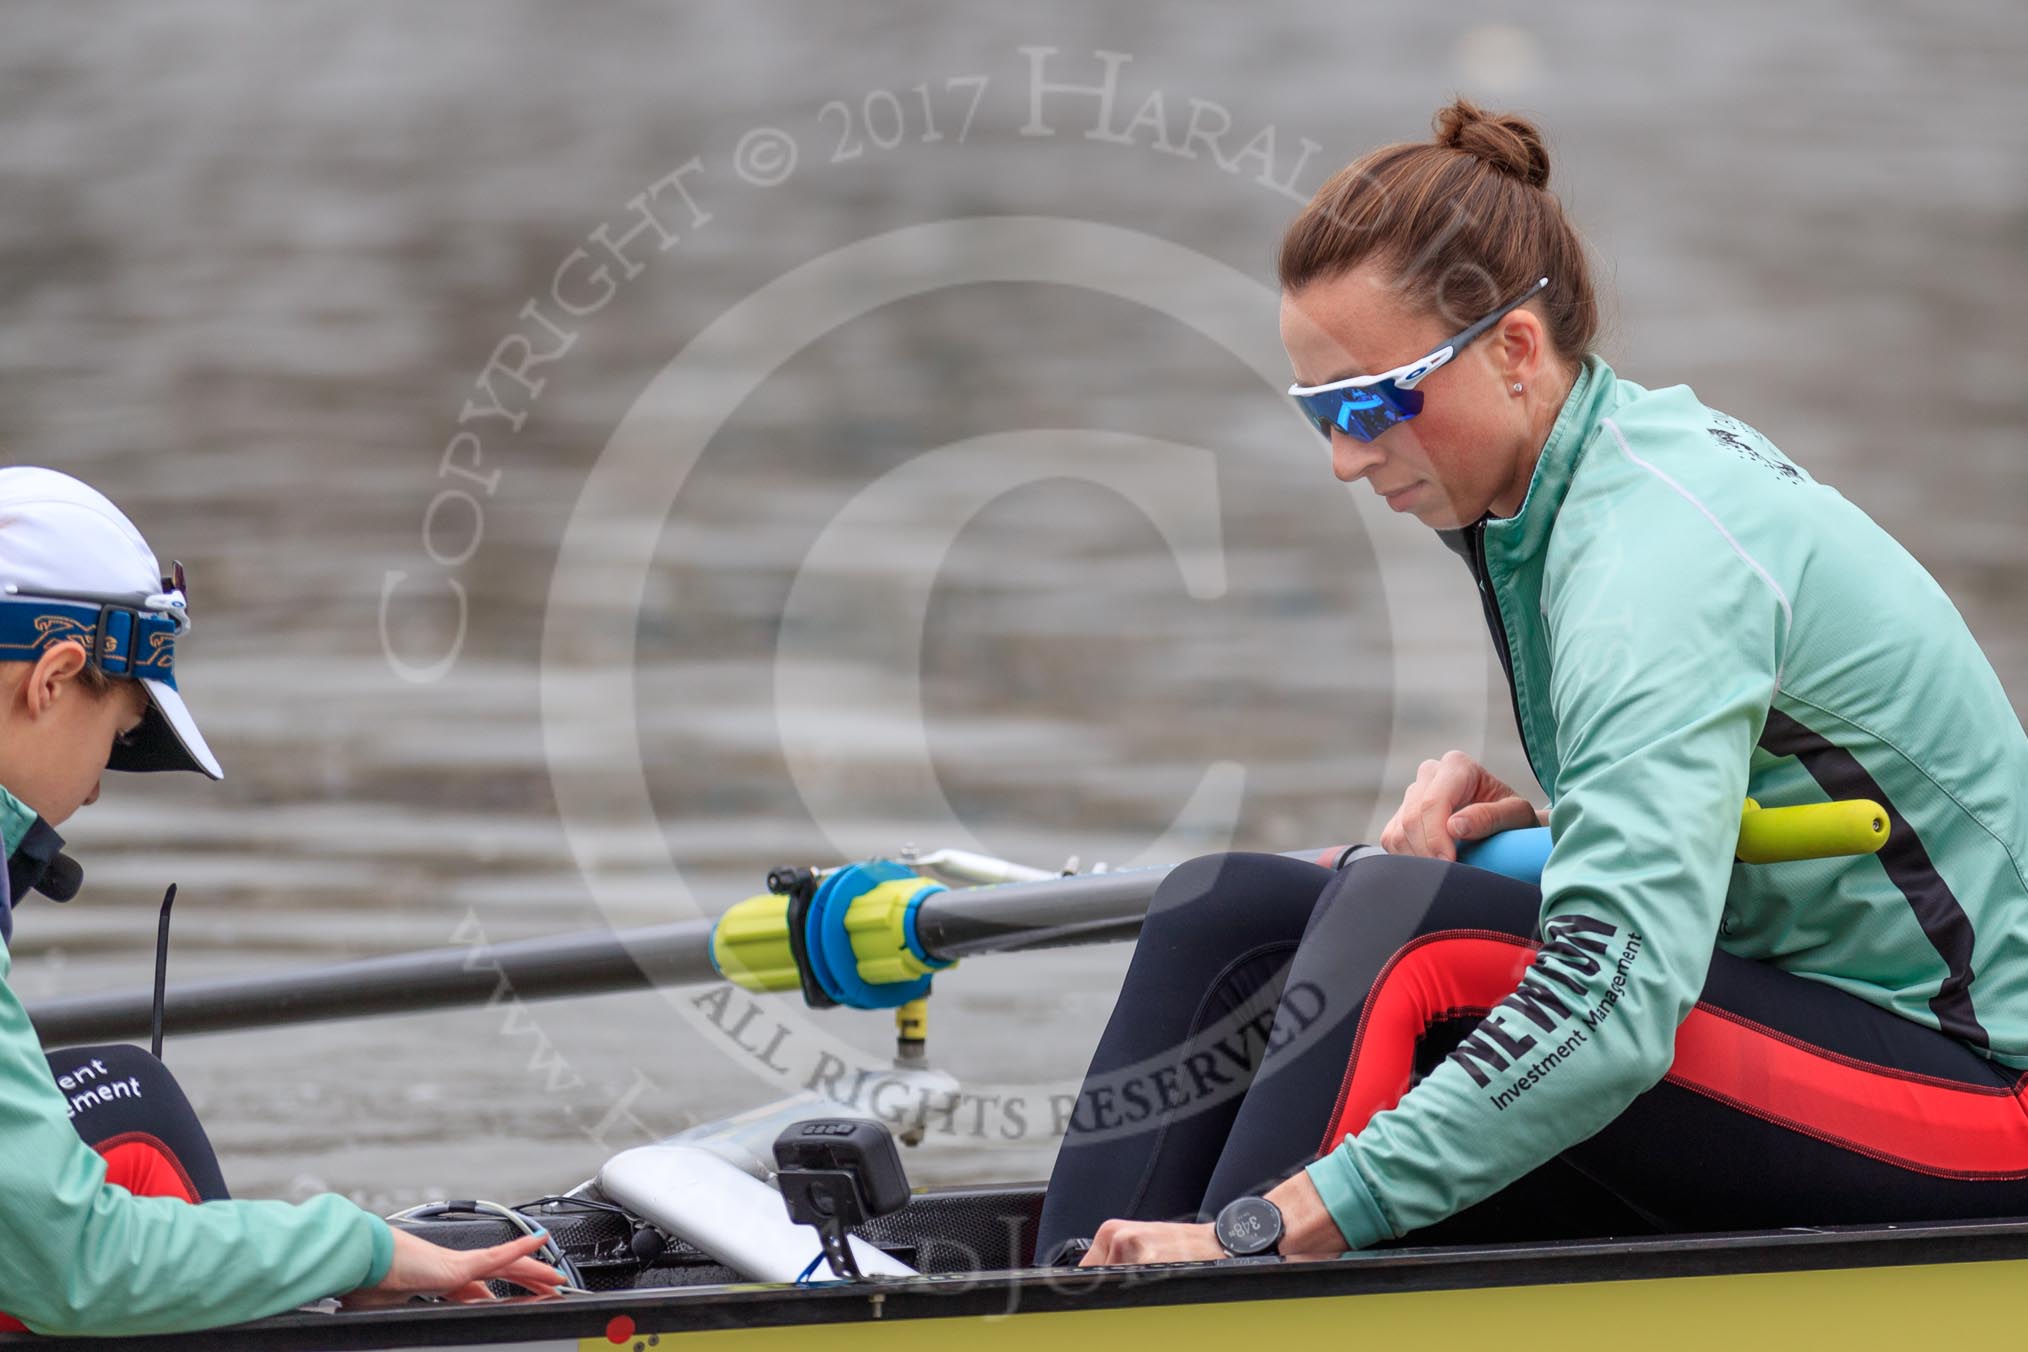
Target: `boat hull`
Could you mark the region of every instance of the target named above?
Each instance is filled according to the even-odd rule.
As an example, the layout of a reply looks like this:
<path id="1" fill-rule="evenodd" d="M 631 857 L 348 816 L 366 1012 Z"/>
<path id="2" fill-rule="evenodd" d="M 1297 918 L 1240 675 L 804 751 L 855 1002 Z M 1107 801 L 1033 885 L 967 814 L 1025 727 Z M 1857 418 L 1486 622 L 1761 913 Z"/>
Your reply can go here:
<path id="1" fill-rule="evenodd" d="M 1081 1271 L 1043 1270 L 932 1275 L 875 1286 L 730 1284 L 616 1291 L 564 1301 L 284 1316 L 237 1328 L 148 1339 L 150 1349 L 416 1349 L 450 1347 L 537 1349 L 735 1349 L 756 1352 L 822 1343 L 837 1352 L 1072 1347 L 1302 1346 L 1324 1337 L 1382 1346 L 1454 1345 L 1568 1349 L 1573 1339 L 1654 1347 L 1878 1346 L 2012 1332 L 2011 1294 L 2028 1292 L 2028 1222 L 2006 1221 L 1605 1241 L 1385 1250 L 1307 1263 L 1245 1262 Z M 81 1340 L 66 1347 L 133 1348 L 133 1341 Z"/>

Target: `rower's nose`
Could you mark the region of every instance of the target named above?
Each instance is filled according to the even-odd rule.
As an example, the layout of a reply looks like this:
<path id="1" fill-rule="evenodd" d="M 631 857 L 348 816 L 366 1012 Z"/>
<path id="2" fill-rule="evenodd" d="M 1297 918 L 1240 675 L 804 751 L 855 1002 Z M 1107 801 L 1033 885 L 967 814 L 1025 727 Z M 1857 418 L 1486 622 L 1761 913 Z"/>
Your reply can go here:
<path id="1" fill-rule="evenodd" d="M 1348 484 L 1358 481 L 1384 460 L 1384 454 L 1376 449 L 1376 443 L 1362 441 L 1341 430 L 1334 430 L 1331 440 L 1332 467 L 1335 477 Z"/>

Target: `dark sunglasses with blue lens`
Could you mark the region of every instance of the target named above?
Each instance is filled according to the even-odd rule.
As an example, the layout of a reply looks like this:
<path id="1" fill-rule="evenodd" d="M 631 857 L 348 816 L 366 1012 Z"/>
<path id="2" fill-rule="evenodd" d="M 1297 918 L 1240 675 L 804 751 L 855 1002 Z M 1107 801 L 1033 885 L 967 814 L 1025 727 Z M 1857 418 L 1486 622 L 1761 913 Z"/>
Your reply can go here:
<path id="1" fill-rule="evenodd" d="M 1396 424 L 1414 418 L 1423 408 L 1424 394 L 1416 388 L 1427 376 L 1445 364 L 1499 320 L 1543 290 L 1550 282 L 1545 276 L 1520 295 L 1487 314 L 1418 360 L 1378 375 L 1358 376 L 1317 386 L 1292 385 L 1289 391 L 1310 421 L 1327 440 L 1339 430 L 1362 442 L 1370 442 Z"/>

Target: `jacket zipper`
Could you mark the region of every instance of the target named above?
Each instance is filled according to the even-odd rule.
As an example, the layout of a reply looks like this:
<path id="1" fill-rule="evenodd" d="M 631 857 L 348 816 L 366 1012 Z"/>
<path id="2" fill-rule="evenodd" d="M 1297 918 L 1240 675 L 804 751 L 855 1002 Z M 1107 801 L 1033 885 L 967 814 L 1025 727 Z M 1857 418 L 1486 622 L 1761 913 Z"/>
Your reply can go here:
<path id="1" fill-rule="evenodd" d="M 1485 544 L 1485 525 L 1483 519 L 1469 527 L 1471 548 L 1468 560 L 1480 593 L 1483 613 L 1492 635 L 1508 686 L 1517 734 L 1539 783 L 1541 777 L 1535 764 L 1520 706 L 1510 643 L 1496 594 L 1491 584 Z"/>

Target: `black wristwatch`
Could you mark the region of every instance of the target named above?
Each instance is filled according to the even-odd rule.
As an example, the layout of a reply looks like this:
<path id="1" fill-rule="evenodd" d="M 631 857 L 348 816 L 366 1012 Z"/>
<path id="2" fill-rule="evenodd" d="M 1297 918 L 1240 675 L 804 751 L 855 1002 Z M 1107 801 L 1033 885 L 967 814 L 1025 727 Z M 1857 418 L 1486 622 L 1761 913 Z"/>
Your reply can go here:
<path id="1" fill-rule="evenodd" d="M 1284 1232 L 1283 1215 L 1275 1204 L 1262 1197 L 1248 1195 L 1236 1199 L 1221 1210 L 1214 1223 L 1214 1233 L 1225 1253 L 1234 1258 L 1276 1253 Z"/>

